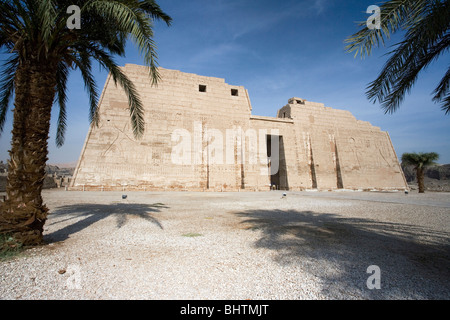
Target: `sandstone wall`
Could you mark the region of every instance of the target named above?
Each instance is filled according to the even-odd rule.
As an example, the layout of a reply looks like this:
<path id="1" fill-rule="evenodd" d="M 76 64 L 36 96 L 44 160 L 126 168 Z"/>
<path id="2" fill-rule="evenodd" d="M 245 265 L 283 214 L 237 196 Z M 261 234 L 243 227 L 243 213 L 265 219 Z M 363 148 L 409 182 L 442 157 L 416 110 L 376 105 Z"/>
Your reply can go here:
<path id="1" fill-rule="evenodd" d="M 321 104 L 310 102 L 297 98 L 290 99 L 288 104 L 279 110 L 276 118 L 251 115 L 251 105 L 247 90 L 241 86 L 233 86 L 226 83 L 224 79 L 208 77 L 160 68 L 161 80 L 157 87 L 152 87 L 145 67 L 134 65 L 126 65 L 123 70 L 135 84 L 145 105 L 146 132 L 141 140 L 134 139 L 131 128 L 127 99 L 123 91 L 115 85 L 111 78 L 107 79 L 99 105 L 100 122 L 98 127 L 91 126 L 72 181 L 71 189 L 98 190 L 125 189 L 150 190 L 267 190 L 272 187 L 291 190 L 348 188 L 355 189 L 405 189 L 406 184 L 388 134 L 366 122 L 356 120 L 349 112 L 325 107 Z"/>

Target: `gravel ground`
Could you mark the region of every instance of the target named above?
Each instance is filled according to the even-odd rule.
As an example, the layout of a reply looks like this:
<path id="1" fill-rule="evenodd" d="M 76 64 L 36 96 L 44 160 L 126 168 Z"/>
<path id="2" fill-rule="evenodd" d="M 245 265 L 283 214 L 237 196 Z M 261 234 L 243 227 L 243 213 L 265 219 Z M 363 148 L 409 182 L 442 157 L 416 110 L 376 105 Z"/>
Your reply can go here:
<path id="1" fill-rule="evenodd" d="M 411 194 L 372 192 L 290 192 L 284 197 L 282 192 L 201 193 L 189 192 L 125 192 L 128 198 L 123 200 L 120 192 L 67 192 L 60 190 L 47 190 L 42 194 L 51 211 L 45 229 L 45 245 L 25 251 L 21 256 L 0 263 L 0 299 L 285 299 L 450 299 L 450 193 Z M 369 289 L 366 283 L 371 274 L 366 271 L 371 264 L 379 267 L 381 289 Z"/>

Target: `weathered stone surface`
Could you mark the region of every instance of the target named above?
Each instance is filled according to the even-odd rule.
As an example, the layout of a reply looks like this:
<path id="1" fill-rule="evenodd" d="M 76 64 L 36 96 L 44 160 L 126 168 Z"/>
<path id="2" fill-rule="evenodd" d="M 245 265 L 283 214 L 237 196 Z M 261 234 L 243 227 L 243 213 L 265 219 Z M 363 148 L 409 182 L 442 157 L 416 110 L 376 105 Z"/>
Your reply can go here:
<path id="1" fill-rule="evenodd" d="M 106 82 L 99 105 L 100 122 L 98 127 L 92 126 L 89 131 L 71 185 L 72 190 L 120 190 L 124 189 L 145 190 L 159 190 L 250 191 L 274 188 L 294 190 L 315 189 L 327 190 L 342 189 L 382 190 L 407 189 L 407 184 L 388 134 L 367 122 L 356 120 L 350 112 L 326 107 L 322 104 L 294 97 L 278 111 L 276 118 L 251 115 L 252 108 L 247 90 L 243 87 L 228 85 L 223 79 L 196 75 L 160 68 L 161 80 L 157 87 L 151 86 L 146 67 L 127 64 L 123 69 L 137 87 L 145 106 L 146 131 L 142 139 L 136 140 L 132 134 L 126 95 L 109 77 Z"/>

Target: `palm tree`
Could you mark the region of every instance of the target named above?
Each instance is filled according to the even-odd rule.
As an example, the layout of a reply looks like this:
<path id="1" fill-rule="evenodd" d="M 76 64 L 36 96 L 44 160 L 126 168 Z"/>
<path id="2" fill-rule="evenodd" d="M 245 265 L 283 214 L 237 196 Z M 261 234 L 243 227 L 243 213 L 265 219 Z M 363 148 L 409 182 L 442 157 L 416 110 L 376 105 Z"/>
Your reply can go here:
<path id="1" fill-rule="evenodd" d="M 439 154 L 434 152 L 429 153 L 404 153 L 401 158 L 402 162 L 402 165 L 413 165 L 416 172 L 417 180 L 418 181 L 419 193 L 424 193 L 425 189 L 424 182 L 424 171 L 425 167 L 431 165 L 435 164 L 434 161 L 438 160 Z"/>
<path id="2" fill-rule="evenodd" d="M 450 0 L 391 0 L 383 3 L 380 7 L 380 29 L 369 29 L 365 22 L 358 24 L 364 28 L 345 40 L 347 53 L 355 51 L 355 57 L 360 54 L 362 58 L 371 54 L 373 48 L 385 44 L 385 40 L 390 38 L 390 35 L 399 31 L 404 32 L 404 40 L 394 45 L 395 49 L 389 52 L 390 56 L 377 78 L 368 85 L 366 94 L 370 101 L 379 103 L 386 113 L 392 113 L 396 111 L 404 99 L 406 93 L 409 93 L 420 72 L 425 69 L 434 61 L 448 51 L 450 44 Z M 445 114 L 450 114 L 450 66 L 433 93 L 433 102 L 441 103 L 441 107 Z"/>
<path id="3" fill-rule="evenodd" d="M 159 78 L 152 30 L 153 20 L 161 20 L 170 26 L 171 18 L 152 0 L 3 0 L 0 4 L 0 47 L 7 50 L 8 58 L 4 63 L 0 79 L 0 128 L 2 130 L 10 101 L 14 98 L 13 123 L 12 138 L 6 190 L 7 198 L 0 208 L 0 233 L 9 234 L 25 245 L 39 244 L 42 240 L 43 227 L 49 210 L 43 203 L 41 195 L 48 152 L 47 147 L 51 112 L 54 101 L 59 107 L 56 142 L 59 147 L 63 144 L 66 125 L 67 78 L 72 69 L 80 69 L 90 101 L 90 121 L 97 125 L 99 120 L 97 110 L 98 91 L 91 71 L 93 59 L 98 61 L 101 66 L 109 71 L 114 81 L 122 87 L 128 98 L 132 128 L 136 138 L 142 136 L 144 129 L 143 106 L 135 87 L 114 61 L 113 55 L 124 56 L 126 41 L 129 38 L 134 41 L 142 54 L 153 84 L 156 84 Z M 80 9 L 81 29 L 69 29 L 67 8 L 74 4 Z"/>

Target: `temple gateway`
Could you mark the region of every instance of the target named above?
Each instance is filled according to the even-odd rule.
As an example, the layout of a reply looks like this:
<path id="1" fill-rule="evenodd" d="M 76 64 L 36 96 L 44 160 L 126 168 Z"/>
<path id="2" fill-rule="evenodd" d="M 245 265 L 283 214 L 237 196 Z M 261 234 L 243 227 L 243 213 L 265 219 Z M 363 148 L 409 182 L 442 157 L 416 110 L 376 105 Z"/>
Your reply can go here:
<path id="1" fill-rule="evenodd" d="M 408 188 L 396 154 L 388 133 L 364 121 L 357 120 L 350 112 L 326 107 L 322 104 L 294 97 L 272 117 L 252 115 L 252 108 L 247 90 L 243 87 L 230 85 L 220 78 L 202 76 L 159 68 L 161 79 L 156 87 L 151 85 L 147 67 L 127 64 L 123 70 L 136 86 L 145 107 L 145 132 L 142 138 L 135 140 L 131 127 L 127 98 L 123 90 L 116 86 L 109 75 L 99 102 L 100 121 L 98 126 L 90 126 L 69 190 L 155 190 L 228 191 L 297 190 L 315 189 L 320 190 L 352 189 L 357 190 L 404 190 Z"/>

